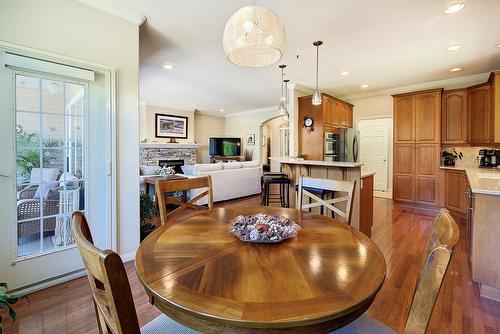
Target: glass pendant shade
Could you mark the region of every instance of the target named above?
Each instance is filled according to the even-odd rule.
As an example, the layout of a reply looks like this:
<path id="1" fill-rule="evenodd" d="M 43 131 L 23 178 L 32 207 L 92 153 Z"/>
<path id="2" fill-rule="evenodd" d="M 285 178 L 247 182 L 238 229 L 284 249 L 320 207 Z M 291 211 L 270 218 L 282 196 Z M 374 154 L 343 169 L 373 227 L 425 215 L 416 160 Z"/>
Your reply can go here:
<path id="1" fill-rule="evenodd" d="M 312 104 L 315 105 L 321 105 L 322 101 L 322 99 L 320 91 L 317 88 L 314 92 L 312 99 Z"/>
<path id="2" fill-rule="evenodd" d="M 289 121 L 289 113 L 287 113 L 289 112 L 285 113 L 284 117 L 284 121 Z"/>
<path id="3" fill-rule="evenodd" d="M 246 67 L 264 67 L 273 64 L 281 59 L 284 51 L 285 43 L 285 32 L 284 28 L 276 14 L 266 8 L 254 6 L 246 6 L 235 12 L 228 20 L 225 27 L 223 37 L 223 45 L 226 56 L 231 63 Z"/>
<path id="4" fill-rule="evenodd" d="M 281 115 L 283 115 L 287 113 L 286 107 L 283 101 L 281 101 L 278 108 L 278 113 Z"/>

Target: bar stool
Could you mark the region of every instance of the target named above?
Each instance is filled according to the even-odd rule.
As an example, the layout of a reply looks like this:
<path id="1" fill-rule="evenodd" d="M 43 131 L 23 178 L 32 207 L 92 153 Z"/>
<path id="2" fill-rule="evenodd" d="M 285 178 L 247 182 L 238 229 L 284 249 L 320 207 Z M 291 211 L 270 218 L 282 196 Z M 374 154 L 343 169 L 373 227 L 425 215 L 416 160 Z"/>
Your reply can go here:
<path id="1" fill-rule="evenodd" d="M 326 195 L 330 193 L 330 191 L 322 189 L 316 188 L 307 187 L 303 187 L 304 189 L 313 194 L 319 197 L 323 200 L 324 200 Z M 322 205 L 320 208 L 320 213 L 322 216 L 324 212 L 324 208 Z M 298 193 L 298 183 L 295 187 L 295 192 Z M 310 197 L 309 199 L 309 204 L 313 203 L 312 202 L 312 200 Z M 309 208 L 309 212 L 311 212 L 311 208 Z M 332 213 L 332 218 L 333 216 L 333 211 Z"/>
<path id="2" fill-rule="evenodd" d="M 263 189 L 262 205 L 267 206 L 271 203 L 280 203 L 281 207 L 289 207 L 289 189 L 291 181 L 285 174 L 279 174 L 267 175 L 263 175 L 262 179 Z M 279 185 L 279 194 L 271 194 L 270 189 L 270 185 L 275 184 Z"/>

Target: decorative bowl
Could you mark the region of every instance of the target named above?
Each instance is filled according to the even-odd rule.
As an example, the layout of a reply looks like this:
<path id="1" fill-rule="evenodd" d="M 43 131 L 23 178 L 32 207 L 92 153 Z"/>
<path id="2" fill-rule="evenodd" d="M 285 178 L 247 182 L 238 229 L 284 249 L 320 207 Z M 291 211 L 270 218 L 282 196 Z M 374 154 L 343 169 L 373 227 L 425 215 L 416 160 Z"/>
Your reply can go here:
<path id="1" fill-rule="evenodd" d="M 248 216 L 240 215 L 238 216 L 229 223 L 229 232 L 236 236 L 241 240 L 246 242 L 263 243 L 278 243 L 290 238 L 296 236 L 301 229 L 301 227 L 292 220 L 283 216 L 276 216 L 260 213 Z"/>

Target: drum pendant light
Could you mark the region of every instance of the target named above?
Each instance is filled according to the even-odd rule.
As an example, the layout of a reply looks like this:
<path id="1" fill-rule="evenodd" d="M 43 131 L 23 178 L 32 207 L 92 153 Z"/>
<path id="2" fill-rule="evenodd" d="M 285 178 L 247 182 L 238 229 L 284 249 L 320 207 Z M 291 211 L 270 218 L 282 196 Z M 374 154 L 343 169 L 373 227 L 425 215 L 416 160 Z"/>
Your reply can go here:
<path id="1" fill-rule="evenodd" d="M 281 70 L 281 82 L 280 80 L 281 87 L 281 95 L 279 107 L 278 106 L 278 111 L 279 115 L 284 115 L 287 113 L 286 104 L 285 106 L 286 99 L 283 92 L 284 78 L 284 68 L 287 66 L 285 65 L 279 65 L 279 67 Z"/>
<path id="2" fill-rule="evenodd" d="M 285 43 L 285 30 L 277 15 L 270 10 L 266 8 L 254 6 L 246 6 L 235 12 L 228 20 L 225 27 L 223 37 L 223 45 L 226 56 L 231 63 L 246 67 L 264 67 L 275 63 L 281 59 L 284 51 Z"/>
<path id="3" fill-rule="evenodd" d="M 315 105 L 321 105 L 322 101 L 321 92 L 319 91 L 318 80 L 319 72 L 318 74 L 319 64 L 319 47 L 324 43 L 321 41 L 317 41 L 313 42 L 313 44 L 316 48 L 316 85 L 314 93 L 312 99 L 312 104 Z"/>

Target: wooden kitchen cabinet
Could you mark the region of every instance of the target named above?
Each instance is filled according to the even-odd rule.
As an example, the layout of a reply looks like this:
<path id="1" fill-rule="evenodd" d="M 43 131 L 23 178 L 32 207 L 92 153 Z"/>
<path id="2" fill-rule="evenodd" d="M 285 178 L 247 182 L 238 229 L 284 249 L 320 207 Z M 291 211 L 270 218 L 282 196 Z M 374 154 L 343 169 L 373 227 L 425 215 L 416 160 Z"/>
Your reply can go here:
<path id="1" fill-rule="evenodd" d="M 472 144 L 479 144 L 492 143 L 494 140 L 494 121 L 491 112 L 491 85 L 489 83 L 475 86 L 468 88 L 467 92 L 469 131 L 469 142 Z"/>
<path id="2" fill-rule="evenodd" d="M 431 91 L 415 95 L 415 141 L 418 143 L 440 143 L 441 121 L 441 90 L 436 91 Z"/>
<path id="3" fill-rule="evenodd" d="M 415 160 L 415 144 L 394 144 L 393 153 L 394 166 L 393 167 L 393 196 L 394 200 L 405 202 L 414 202 L 414 186 L 415 182 L 414 178 Z"/>
<path id="4" fill-rule="evenodd" d="M 393 163 L 393 197 L 395 201 L 432 206 L 437 206 L 439 202 L 439 174 L 441 130 L 441 89 L 394 95 L 394 132 Z"/>
<path id="5" fill-rule="evenodd" d="M 366 235 L 370 237 L 373 223 L 373 202 L 374 180 L 374 175 L 369 175 L 371 176 L 361 177 L 360 194 L 360 207 L 363 210 L 360 210 L 359 227 L 360 231 Z"/>
<path id="6" fill-rule="evenodd" d="M 338 128 L 349 128 L 353 126 L 353 105 L 341 100 L 326 94 L 322 94 L 322 104 L 318 106 L 312 106 L 312 96 L 298 97 L 298 103 L 299 107 L 298 114 L 298 133 L 299 143 L 298 152 L 304 154 L 308 160 L 323 160 L 324 156 L 324 132 L 336 132 Z M 303 119 L 307 116 L 312 117 L 314 122 L 314 132 L 303 127 Z"/>
<path id="7" fill-rule="evenodd" d="M 441 121 L 442 127 L 442 144 L 466 144 L 468 141 L 468 117 L 467 94 L 467 89 L 458 89 L 460 90 L 444 91 L 442 97 L 442 111 L 441 115 L 442 119 Z"/>
<path id="8" fill-rule="evenodd" d="M 467 179 L 465 171 L 457 170 L 445 170 L 444 176 L 445 178 L 444 182 L 445 184 L 445 207 L 451 211 L 458 214 L 462 217 L 465 217 L 466 212 L 467 208 Z"/>
<path id="9" fill-rule="evenodd" d="M 438 184 L 440 161 L 440 144 L 415 144 L 415 202 L 423 204 L 434 205 L 438 205 L 438 188 Z"/>

